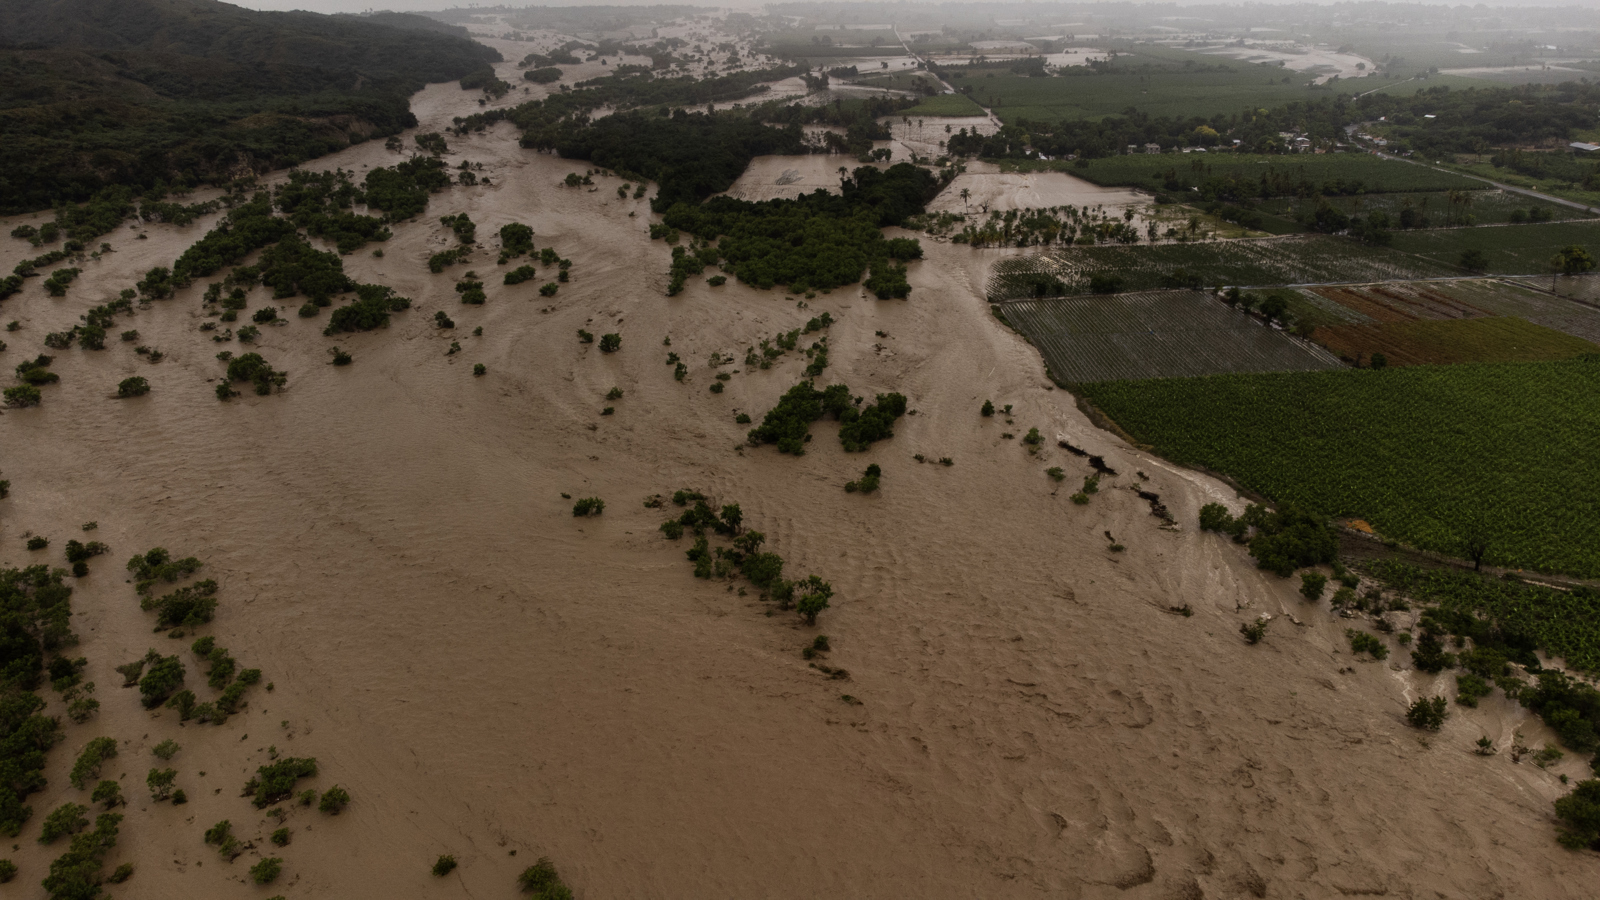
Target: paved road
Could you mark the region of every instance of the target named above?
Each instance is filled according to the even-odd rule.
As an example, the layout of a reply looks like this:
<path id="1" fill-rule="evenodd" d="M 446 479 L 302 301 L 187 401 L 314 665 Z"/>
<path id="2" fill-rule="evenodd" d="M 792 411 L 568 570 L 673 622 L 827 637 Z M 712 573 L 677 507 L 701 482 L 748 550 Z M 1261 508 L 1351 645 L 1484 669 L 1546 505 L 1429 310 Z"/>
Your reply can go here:
<path id="1" fill-rule="evenodd" d="M 939 76 L 933 72 L 926 59 L 910 50 L 908 42 L 901 36 L 896 28 L 894 33 L 901 42 L 906 54 L 923 64 L 925 70 L 933 77 L 947 90 L 953 93 L 958 93 L 955 88 Z M 979 104 L 989 121 L 998 129 L 1003 126 L 1001 122 L 990 109 Z"/>
<path id="2" fill-rule="evenodd" d="M 1404 162 L 1451 174 L 1478 180 L 1505 191 L 1544 200 L 1556 204 L 1593 213 L 1600 211 L 1585 204 L 1532 190 L 1497 182 L 1481 176 L 1467 174 L 1413 160 L 1381 153 L 1376 153 L 1381 158 Z"/>

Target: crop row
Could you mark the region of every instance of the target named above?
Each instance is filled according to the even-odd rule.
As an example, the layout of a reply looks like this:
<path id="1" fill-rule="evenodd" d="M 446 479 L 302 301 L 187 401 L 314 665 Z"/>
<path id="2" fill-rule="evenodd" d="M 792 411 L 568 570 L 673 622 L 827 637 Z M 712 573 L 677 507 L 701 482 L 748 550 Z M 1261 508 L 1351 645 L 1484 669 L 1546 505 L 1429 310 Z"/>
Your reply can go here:
<path id="1" fill-rule="evenodd" d="M 1355 360 L 1381 353 L 1388 365 L 1450 364 L 1455 363 L 1537 361 L 1563 359 L 1600 351 L 1600 347 L 1588 341 L 1515 317 L 1477 317 L 1373 324 L 1343 325 L 1316 329 L 1313 340 L 1342 357 Z"/>
<path id="2" fill-rule="evenodd" d="M 1295 319 L 1318 327 L 1484 317 L 1514 317 L 1588 341 L 1600 343 L 1600 310 L 1568 299 L 1510 281 L 1495 278 L 1443 282 L 1325 287 L 1301 289 L 1290 298 L 1290 309 Z M 1530 280 L 1540 288 L 1548 288 L 1548 279 L 1537 278 Z M 1561 279 L 1565 282 L 1577 282 L 1581 279 Z"/>
<path id="3" fill-rule="evenodd" d="M 1065 382 L 1194 376 L 1227 372 L 1306 371 L 1339 367 L 1336 359 L 1195 291 L 1170 291 L 1102 297 L 1020 301 L 1005 305 L 1004 316 L 1039 348 L 1053 376 Z"/>
<path id="4" fill-rule="evenodd" d="M 1082 386 L 1082 393 L 1126 430 L 1172 460 L 1225 473 L 1278 502 L 1294 502 L 1327 515 L 1365 519 L 1381 534 L 1426 549 L 1459 554 L 1474 531 L 1486 537 L 1490 564 L 1600 578 L 1600 482 L 1588 474 L 1600 470 L 1600 445 L 1593 440 L 1594 422 L 1600 419 L 1600 356 L 1552 362 L 1437 366 L 1096 383 Z"/>
<path id="5" fill-rule="evenodd" d="M 1509 275 L 1551 274 L 1551 258 L 1563 247 L 1574 245 L 1585 247 L 1592 253 L 1600 250 L 1600 222 L 1579 222 L 1439 229 L 1395 233 L 1392 246 L 1397 250 L 1446 267 L 1454 267 L 1464 251 L 1475 250 L 1484 253 L 1487 260 L 1486 272 Z"/>

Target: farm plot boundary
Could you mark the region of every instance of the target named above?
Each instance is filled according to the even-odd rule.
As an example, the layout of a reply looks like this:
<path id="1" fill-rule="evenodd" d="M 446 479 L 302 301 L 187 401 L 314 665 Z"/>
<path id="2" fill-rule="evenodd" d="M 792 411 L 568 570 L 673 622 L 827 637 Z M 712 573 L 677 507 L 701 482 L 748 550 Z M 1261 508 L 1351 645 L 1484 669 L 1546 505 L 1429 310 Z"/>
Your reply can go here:
<path id="1" fill-rule="evenodd" d="M 1339 237 L 1301 235 L 1250 240 L 1136 245 L 1077 246 L 996 263 L 986 289 L 990 302 L 1091 293 L 1093 275 L 1119 278 L 1121 291 L 1148 291 L 1185 285 L 1303 285 L 1402 281 L 1461 275 L 1457 266 Z"/>
<path id="2" fill-rule="evenodd" d="M 1040 350 L 1053 377 L 1064 383 L 1093 381 L 1195 376 L 1228 372 L 1312 371 L 1340 367 L 1338 360 L 1321 349 L 1296 340 L 1214 300 L 1201 291 L 1166 291 L 1094 297 L 1016 301 L 1005 306 L 1005 316 Z"/>
<path id="3" fill-rule="evenodd" d="M 1312 339 L 1341 358 L 1357 361 L 1368 360 L 1381 353 L 1388 365 L 1437 365 L 1482 362 L 1527 362 L 1565 359 L 1589 353 L 1600 353 L 1600 345 L 1517 317 L 1476 317 L 1336 326 L 1316 329 Z"/>

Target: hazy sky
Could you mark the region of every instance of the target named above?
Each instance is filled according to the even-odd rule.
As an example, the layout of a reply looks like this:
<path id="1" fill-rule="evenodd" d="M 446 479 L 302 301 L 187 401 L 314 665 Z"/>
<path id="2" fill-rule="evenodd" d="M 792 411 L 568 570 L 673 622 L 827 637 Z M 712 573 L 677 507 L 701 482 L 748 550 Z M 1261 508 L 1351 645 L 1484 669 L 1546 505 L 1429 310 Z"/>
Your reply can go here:
<path id="1" fill-rule="evenodd" d="M 241 0 L 231 0 L 241 6 L 265 10 L 307 10 L 319 12 L 360 12 L 374 9 L 404 11 L 435 10 L 476 5 L 493 6 L 499 3 L 466 4 L 441 0 L 385 0 L 376 4 L 368 0 Z M 766 0 L 721 0 L 717 2 L 695 2 L 691 0 L 599 0 L 592 4 L 571 1 L 542 3 L 508 1 L 505 5 L 516 6 L 649 5 L 668 3 L 682 3 L 712 7 L 757 8 L 766 4 Z M 1600 0 L 1500 0 L 1486 3 L 1489 7 L 1579 7 L 1592 9 L 1600 6 Z M 1179 5 L 1222 5 L 1215 0 L 1179 0 Z M 1419 0 L 1428 3 L 1469 6 L 1477 3 L 1462 3 L 1457 0 Z M 1305 2 L 1305 0 L 1264 0 L 1264 2 Z M 1170 4 L 1172 0 L 1158 0 Z"/>
<path id="2" fill-rule="evenodd" d="M 328 13 L 337 12 L 362 12 L 372 10 L 412 11 L 448 9 L 473 5 L 498 6 L 499 2 L 472 4 L 453 2 L 446 0 L 385 0 L 377 4 L 369 0 L 223 0 L 248 8 L 262 10 L 305 10 Z M 747 8 L 765 5 L 766 0 L 722 0 L 718 2 L 693 2 L 689 0 L 597 0 L 593 3 L 571 2 L 532 3 L 509 0 L 504 5 L 516 7 L 529 6 L 555 6 L 566 7 L 592 5 L 625 6 L 675 5 L 680 4 L 713 7 L 730 7 Z"/>

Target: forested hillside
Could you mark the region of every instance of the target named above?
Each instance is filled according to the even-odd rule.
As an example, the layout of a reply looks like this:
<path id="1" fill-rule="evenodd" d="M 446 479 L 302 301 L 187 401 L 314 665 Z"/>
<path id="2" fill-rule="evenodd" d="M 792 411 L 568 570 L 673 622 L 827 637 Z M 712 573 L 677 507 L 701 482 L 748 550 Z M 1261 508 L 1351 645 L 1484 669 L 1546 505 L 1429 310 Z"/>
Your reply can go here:
<path id="1" fill-rule="evenodd" d="M 83 200 L 107 185 L 122 184 L 141 190 L 165 184 L 192 184 L 294 164 L 371 137 L 389 135 L 414 124 L 406 98 L 427 83 L 457 79 L 500 59 L 499 53 L 412 16 L 361 17 L 256 12 L 209 0 L 9 0 L 0 7 L 0 214 L 40 209 L 64 200 Z"/>

